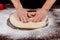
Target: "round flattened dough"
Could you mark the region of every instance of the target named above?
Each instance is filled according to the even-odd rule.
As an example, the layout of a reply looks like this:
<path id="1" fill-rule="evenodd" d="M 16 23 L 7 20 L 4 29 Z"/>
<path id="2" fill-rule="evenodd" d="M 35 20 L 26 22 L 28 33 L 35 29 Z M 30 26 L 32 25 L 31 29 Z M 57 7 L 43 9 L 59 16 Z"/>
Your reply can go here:
<path id="1" fill-rule="evenodd" d="M 47 16 L 43 21 L 35 23 L 31 21 L 31 18 L 30 21 L 28 23 L 24 23 L 20 21 L 19 20 L 15 12 L 14 15 L 13 13 L 10 17 L 10 20 L 11 24 L 15 26 L 15 27 L 22 28 L 27 28 L 31 29 L 34 28 L 32 29 L 37 28 L 41 28 L 45 26 L 46 24 L 46 22 Z"/>

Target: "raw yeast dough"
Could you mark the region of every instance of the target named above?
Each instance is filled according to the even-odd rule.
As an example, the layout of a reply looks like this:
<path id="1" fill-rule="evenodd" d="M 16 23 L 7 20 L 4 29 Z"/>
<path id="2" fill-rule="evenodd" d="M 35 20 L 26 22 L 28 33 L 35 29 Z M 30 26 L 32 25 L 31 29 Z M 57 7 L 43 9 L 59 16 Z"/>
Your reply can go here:
<path id="1" fill-rule="evenodd" d="M 43 21 L 37 22 L 36 23 L 31 21 L 32 19 L 33 18 L 29 18 L 30 21 L 28 23 L 24 23 L 20 21 L 15 12 L 14 15 L 13 13 L 10 17 L 10 20 L 11 24 L 15 26 L 16 27 L 21 28 L 25 28 L 30 29 L 28 28 L 32 29 L 37 28 L 41 28 L 45 26 L 46 24 L 47 16 Z"/>

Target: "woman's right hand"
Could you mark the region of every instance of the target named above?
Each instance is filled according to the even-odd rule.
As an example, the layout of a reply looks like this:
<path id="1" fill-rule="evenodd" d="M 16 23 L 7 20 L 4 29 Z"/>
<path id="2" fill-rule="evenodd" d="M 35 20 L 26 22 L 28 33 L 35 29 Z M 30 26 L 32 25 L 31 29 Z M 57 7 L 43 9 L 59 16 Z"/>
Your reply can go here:
<path id="1" fill-rule="evenodd" d="M 20 9 L 22 10 L 17 10 L 17 16 L 19 17 L 20 21 L 24 22 L 25 23 L 29 22 L 28 21 L 27 11 L 24 9 Z"/>

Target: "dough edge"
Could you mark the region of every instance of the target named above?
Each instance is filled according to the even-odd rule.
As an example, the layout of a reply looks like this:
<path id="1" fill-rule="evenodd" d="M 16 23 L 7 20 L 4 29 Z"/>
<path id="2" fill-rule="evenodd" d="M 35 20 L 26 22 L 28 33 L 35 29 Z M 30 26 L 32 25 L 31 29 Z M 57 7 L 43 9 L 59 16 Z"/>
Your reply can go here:
<path id="1" fill-rule="evenodd" d="M 35 23 L 30 21 L 31 22 L 25 23 L 21 23 L 23 22 L 19 21 L 16 15 L 16 13 L 15 13 L 11 15 L 10 16 L 10 20 L 11 24 L 15 26 L 15 27 L 22 28 L 28 28 L 26 29 L 31 28 L 29 29 L 36 28 L 43 28 L 46 24 L 47 16 L 43 21 Z"/>

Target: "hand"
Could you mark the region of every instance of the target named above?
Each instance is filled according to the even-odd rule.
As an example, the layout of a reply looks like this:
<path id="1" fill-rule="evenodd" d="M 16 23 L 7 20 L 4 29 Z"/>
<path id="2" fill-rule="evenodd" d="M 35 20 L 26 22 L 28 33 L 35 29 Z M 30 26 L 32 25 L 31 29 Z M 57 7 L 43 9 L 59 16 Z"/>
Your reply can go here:
<path id="1" fill-rule="evenodd" d="M 28 21 L 27 11 L 24 9 L 19 10 L 17 12 L 17 16 L 19 17 L 20 21 L 24 22 L 25 23 L 29 22 Z"/>
<path id="2" fill-rule="evenodd" d="M 31 20 L 34 22 L 38 22 L 42 20 L 46 17 L 48 11 L 43 9 L 38 9 L 40 10 L 37 10 L 35 17 Z"/>

